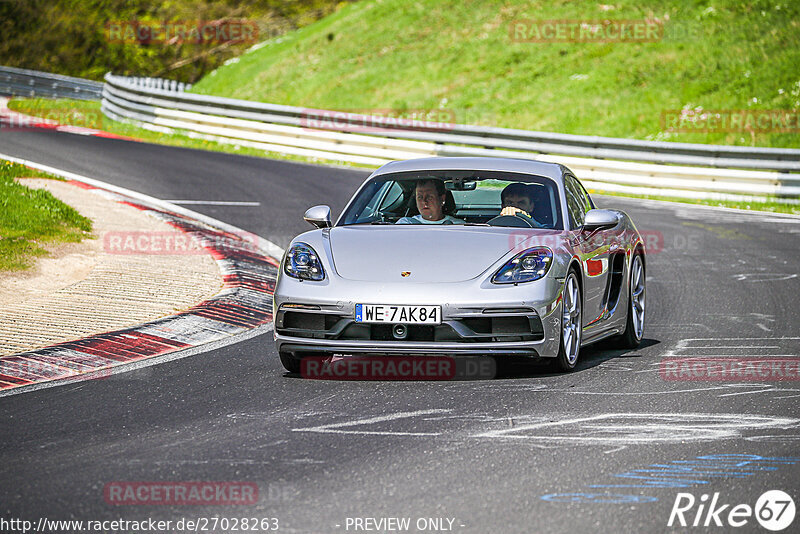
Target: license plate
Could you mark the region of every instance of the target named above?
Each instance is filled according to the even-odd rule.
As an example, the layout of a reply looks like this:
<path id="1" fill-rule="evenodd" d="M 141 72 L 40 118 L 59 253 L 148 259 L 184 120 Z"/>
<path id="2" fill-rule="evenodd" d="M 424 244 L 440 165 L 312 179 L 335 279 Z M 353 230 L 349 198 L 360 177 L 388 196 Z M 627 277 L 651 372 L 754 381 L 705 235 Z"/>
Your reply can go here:
<path id="1" fill-rule="evenodd" d="M 414 324 L 441 324 L 441 306 L 388 305 L 379 305 L 357 304 L 355 312 L 355 321 L 363 323 L 391 323 Z"/>

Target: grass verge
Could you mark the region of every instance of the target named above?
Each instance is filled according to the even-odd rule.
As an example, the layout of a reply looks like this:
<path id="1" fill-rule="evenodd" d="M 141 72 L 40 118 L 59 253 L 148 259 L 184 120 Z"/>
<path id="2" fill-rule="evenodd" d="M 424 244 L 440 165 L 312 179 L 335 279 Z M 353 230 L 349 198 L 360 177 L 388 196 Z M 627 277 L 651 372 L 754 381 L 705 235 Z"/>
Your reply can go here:
<path id="1" fill-rule="evenodd" d="M 47 246 L 59 243 L 78 242 L 90 235 L 92 228 L 91 220 L 79 214 L 75 209 L 60 201 L 47 191 L 29 188 L 13 180 L 18 177 L 36 177 L 56 179 L 60 178 L 4 160 L 0 160 L 0 271 L 23 271 L 33 266 L 35 258 L 47 254 Z"/>

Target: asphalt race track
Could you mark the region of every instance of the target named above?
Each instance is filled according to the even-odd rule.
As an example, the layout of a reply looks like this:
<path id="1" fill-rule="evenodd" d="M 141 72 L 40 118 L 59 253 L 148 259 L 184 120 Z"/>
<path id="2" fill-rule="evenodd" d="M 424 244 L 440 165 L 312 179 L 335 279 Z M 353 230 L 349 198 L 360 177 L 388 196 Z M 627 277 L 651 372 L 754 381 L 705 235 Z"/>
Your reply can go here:
<path id="1" fill-rule="evenodd" d="M 628 352 L 602 347 L 585 348 L 577 372 L 560 376 L 545 369 L 493 380 L 448 382 L 356 382 L 302 379 L 284 374 L 269 334 L 207 353 L 110 377 L 0 398 L 0 517 L 78 519 L 278 518 L 283 532 L 355 532 L 355 518 L 411 518 L 409 531 L 498 532 L 661 532 L 687 529 L 666 527 L 678 493 L 691 493 L 698 502 L 684 516 L 693 522 L 702 496 L 718 494 L 718 503 L 731 505 L 718 516 L 724 525 L 716 531 L 765 531 L 753 516 L 738 530 L 727 524 L 729 511 L 737 504 L 753 506 L 766 490 L 784 490 L 800 504 L 800 385 L 796 368 L 800 353 L 800 278 L 800 218 L 748 214 L 597 196 L 600 207 L 620 207 L 630 214 L 651 245 L 647 261 L 647 324 L 642 348 Z M 307 206 L 328 202 L 336 216 L 367 173 L 62 133 L 29 131 L 2 133 L 0 151 L 88 176 L 163 199 L 257 201 L 260 206 L 187 206 L 252 232 L 285 247 L 294 235 L 311 227 L 301 219 Z M 114 481 L 242 481 L 258 484 L 259 500 L 250 506 L 108 505 L 103 488 Z M 741 376 L 716 380 L 671 372 L 676 358 L 768 358 L 774 365 L 769 377 Z"/>

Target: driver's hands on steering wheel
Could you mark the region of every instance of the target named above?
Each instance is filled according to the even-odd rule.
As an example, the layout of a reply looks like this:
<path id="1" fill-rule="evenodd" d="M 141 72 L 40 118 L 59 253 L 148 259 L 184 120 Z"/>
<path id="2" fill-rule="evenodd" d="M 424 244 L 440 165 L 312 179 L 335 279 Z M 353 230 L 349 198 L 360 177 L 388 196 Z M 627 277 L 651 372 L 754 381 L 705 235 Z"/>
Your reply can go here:
<path id="1" fill-rule="evenodd" d="M 530 214 L 519 208 L 512 206 L 507 206 L 502 209 L 499 216 L 513 216 L 519 214 L 521 214 L 529 218 L 532 218 Z"/>

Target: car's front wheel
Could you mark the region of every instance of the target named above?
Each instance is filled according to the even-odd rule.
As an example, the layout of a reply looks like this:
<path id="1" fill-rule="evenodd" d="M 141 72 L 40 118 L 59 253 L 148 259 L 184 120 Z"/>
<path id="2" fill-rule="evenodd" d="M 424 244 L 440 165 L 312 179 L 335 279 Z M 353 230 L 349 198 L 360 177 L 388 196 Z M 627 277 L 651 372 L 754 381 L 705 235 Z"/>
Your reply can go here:
<path id="1" fill-rule="evenodd" d="M 631 262 L 629 277 L 629 296 L 626 325 L 626 329 L 618 338 L 618 345 L 624 348 L 636 348 L 640 343 L 643 336 L 645 320 L 645 273 L 644 264 L 641 253 L 635 253 Z"/>
<path id="2" fill-rule="evenodd" d="M 561 341 L 556 361 L 558 368 L 563 371 L 570 371 L 575 368 L 579 355 L 582 336 L 581 293 L 576 271 L 570 270 L 565 280 L 562 296 Z"/>

